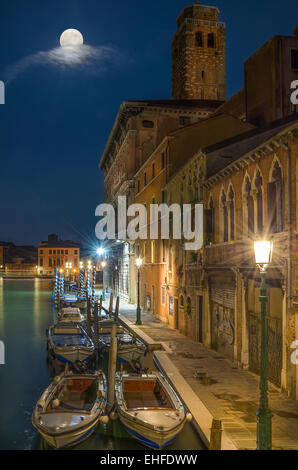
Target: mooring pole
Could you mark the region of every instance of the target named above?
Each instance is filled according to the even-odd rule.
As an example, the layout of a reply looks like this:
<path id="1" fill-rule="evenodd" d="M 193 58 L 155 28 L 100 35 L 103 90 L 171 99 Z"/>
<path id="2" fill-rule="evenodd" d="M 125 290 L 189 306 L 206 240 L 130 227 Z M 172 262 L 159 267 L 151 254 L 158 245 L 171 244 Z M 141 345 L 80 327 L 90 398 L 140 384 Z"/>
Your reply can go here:
<path id="1" fill-rule="evenodd" d="M 113 292 L 111 292 L 110 296 L 109 311 L 109 317 L 112 317 L 113 315 Z"/>
<path id="2" fill-rule="evenodd" d="M 114 322 L 111 329 L 110 347 L 109 354 L 108 377 L 108 385 L 109 383 L 108 391 L 108 406 L 111 407 L 114 405 L 115 397 L 115 376 L 116 372 L 117 354 L 117 326 L 115 322 Z"/>
<path id="3" fill-rule="evenodd" d="M 91 302 L 92 308 L 94 308 L 95 302 L 95 295 L 96 277 L 96 267 L 94 266 L 92 274 L 92 280 L 91 297 Z"/>
<path id="4" fill-rule="evenodd" d="M 93 326 L 94 328 L 94 332 L 93 341 L 97 352 L 98 350 L 98 303 L 96 302 L 94 306 L 93 314 L 94 318 L 94 322 Z"/>
<path id="5" fill-rule="evenodd" d="M 221 450 L 222 444 L 222 424 L 221 420 L 219 420 L 213 419 L 212 424 L 210 439 L 210 445 L 209 450 Z"/>
<path id="6" fill-rule="evenodd" d="M 80 273 L 80 298 L 84 299 L 84 270 L 85 269 L 81 268 Z"/>
<path id="7" fill-rule="evenodd" d="M 55 276 L 54 293 L 54 299 L 53 299 L 56 306 L 58 302 L 58 268 L 55 268 Z"/>
<path id="8" fill-rule="evenodd" d="M 90 297 L 88 297 L 87 300 L 87 333 L 90 338 L 91 338 L 91 333 L 92 335 L 91 328 L 91 306 Z"/>
<path id="9" fill-rule="evenodd" d="M 98 309 L 98 315 L 101 316 L 102 306 L 102 295 L 100 298 Z"/>
<path id="10" fill-rule="evenodd" d="M 118 295 L 116 300 L 115 315 L 114 313 L 115 317 L 115 321 L 117 322 L 119 317 L 119 309 L 120 299 Z"/>

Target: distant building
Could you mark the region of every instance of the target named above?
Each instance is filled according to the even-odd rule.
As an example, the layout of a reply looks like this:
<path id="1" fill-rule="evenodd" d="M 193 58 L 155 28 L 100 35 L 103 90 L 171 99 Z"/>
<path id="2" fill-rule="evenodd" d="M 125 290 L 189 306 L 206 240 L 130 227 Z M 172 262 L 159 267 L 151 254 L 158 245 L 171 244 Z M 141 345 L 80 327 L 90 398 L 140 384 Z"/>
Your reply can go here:
<path id="1" fill-rule="evenodd" d="M 66 263 L 71 263 L 73 269 L 79 269 L 80 255 L 80 245 L 77 243 L 68 240 L 66 241 L 59 240 L 57 235 L 53 234 L 48 236 L 48 241 L 41 241 L 38 250 L 38 274 L 42 276 L 43 275 L 50 275 L 54 274 L 56 266 L 59 269 L 66 269 Z"/>

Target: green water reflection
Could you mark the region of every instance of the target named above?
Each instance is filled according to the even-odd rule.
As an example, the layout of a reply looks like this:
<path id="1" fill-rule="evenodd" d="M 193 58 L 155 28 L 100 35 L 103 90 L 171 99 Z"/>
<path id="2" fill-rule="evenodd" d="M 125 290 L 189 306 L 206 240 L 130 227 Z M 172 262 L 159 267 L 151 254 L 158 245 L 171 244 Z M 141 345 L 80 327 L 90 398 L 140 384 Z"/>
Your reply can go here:
<path id="1" fill-rule="evenodd" d="M 0 449 L 49 449 L 48 445 L 43 441 L 31 424 L 31 416 L 34 405 L 51 381 L 51 370 L 47 362 L 45 342 L 45 329 L 54 322 L 55 314 L 51 306 L 51 282 L 43 280 L 4 280 L 0 277 L 0 340 L 5 342 L 6 364 L 0 366 Z M 99 425 L 93 435 L 73 450 L 80 450 L 84 449 L 95 450 L 128 450 L 145 449 L 127 434 L 118 421 L 111 422 L 106 426 Z M 190 424 L 186 424 L 185 429 L 169 449 L 185 450 L 202 449 L 203 446 Z"/>

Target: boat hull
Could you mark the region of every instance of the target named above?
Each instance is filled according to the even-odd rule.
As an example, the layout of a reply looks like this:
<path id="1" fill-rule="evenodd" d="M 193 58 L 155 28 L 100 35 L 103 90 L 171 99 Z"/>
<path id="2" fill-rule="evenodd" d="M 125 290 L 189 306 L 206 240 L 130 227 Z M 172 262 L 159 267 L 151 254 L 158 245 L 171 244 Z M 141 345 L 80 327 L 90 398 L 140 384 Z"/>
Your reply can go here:
<path id="1" fill-rule="evenodd" d="M 35 426 L 45 441 L 52 447 L 56 449 L 66 448 L 67 447 L 71 447 L 79 444 L 90 437 L 94 431 L 98 423 L 98 418 L 94 422 L 89 425 L 75 431 L 63 434 L 64 435 L 53 435 L 46 432 L 42 429 L 36 425 Z"/>
<path id="2" fill-rule="evenodd" d="M 76 361 L 87 362 L 93 357 L 93 352 L 81 350 L 80 348 L 74 349 L 76 350 L 70 351 L 69 349 L 61 350 L 61 348 L 57 348 L 53 347 L 52 352 L 53 358 L 59 362 L 66 364 L 66 363 L 71 364 L 75 363 Z"/>
<path id="3" fill-rule="evenodd" d="M 139 442 L 143 445 L 152 449 L 161 450 L 170 445 L 174 442 L 182 430 L 184 426 L 184 422 L 176 428 L 169 432 L 161 433 L 148 429 L 141 425 L 131 420 L 124 416 L 119 411 L 119 418 L 122 424 L 128 433 Z"/>

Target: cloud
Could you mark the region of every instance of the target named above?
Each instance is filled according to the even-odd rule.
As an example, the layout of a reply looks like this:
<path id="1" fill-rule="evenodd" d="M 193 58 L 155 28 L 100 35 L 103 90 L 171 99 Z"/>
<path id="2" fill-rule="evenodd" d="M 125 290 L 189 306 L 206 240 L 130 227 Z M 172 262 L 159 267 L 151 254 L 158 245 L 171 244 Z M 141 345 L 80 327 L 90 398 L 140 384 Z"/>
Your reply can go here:
<path id="1" fill-rule="evenodd" d="M 62 68 L 77 68 L 92 73 L 104 73 L 110 66 L 119 64 L 121 60 L 121 56 L 119 52 L 116 48 L 109 46 L 92 46 L 83 44 L 75 47 L 58 47 L 48 51 L 41 51 L 26 57 L 7 67 L 4 73 L 4 78 L 6 85 L 17 78 L 21 73 L 34 66 L 50 66 Z"/>

